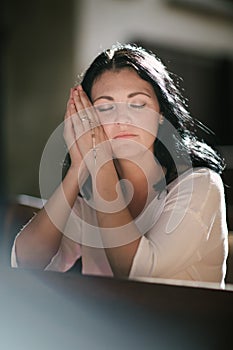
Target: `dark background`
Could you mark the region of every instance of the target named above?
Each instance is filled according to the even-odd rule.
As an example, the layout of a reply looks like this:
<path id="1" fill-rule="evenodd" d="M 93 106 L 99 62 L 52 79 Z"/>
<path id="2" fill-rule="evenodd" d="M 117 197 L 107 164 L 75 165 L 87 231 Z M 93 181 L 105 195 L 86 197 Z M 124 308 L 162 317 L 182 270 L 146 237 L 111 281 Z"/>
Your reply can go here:
<path id="1" fill-rule="evenodd" d="M 82 28 L 85 23 L 86 1 L 64 0 L 42 0 L 34 2 L 27 0 L 3 0 L 0 4 L 0 155 L 0 196 L 1 200 L 21 194 L 27 194 L 31 196 L 40 196 L 38 176 L 41 156 L 45 145 L 51 133 L 63 119 L 67 99 L 70 87 L 74 85 L 78 74 L 76 70 L 78 57 L 82 55 L 82 50 L 77 52 L 77 47 L 83 43 L 88 45 L 88 38 Z M 206 124 L 216 134 L 209 137 L 211 143 L 215 143 L 221 150 L 227 161 L 227 168 L 223 175 L 226 190 L 227 210 L 229 229 L 233 230 L 233 97 L 233 56 L 220 48 L 213 53 L 198 48 L 198 43 L 193 50 L 188 46 L 165 42 L 162 38 L 158 40 L 125 32 L 125 37 L 131 41 L 138 42 L 151 49 L 162 58 L 168 69 L 183 79 L 180 84 L 192 115 Z M 233 8 L 225 5 L 223 1 L 204 1 L 202 6 L 192 1 L 187 2 L 179 0 L 169 0 L 162 2 L 184 17 L 191 14 L 196 17 L 198 27 L 198 20 L 213 22 L 220 26 L 232 24 Z M 115 10 L 117 2 L 121 6 L 136 6 L 141 0 L 109 0 Z M 131 20 L 128 16 L 118 24 L 123 26 Z M 96 23 L 104 20 L 108 14 L 96 19 Z M 92 36 L 98 38 L 98 26 Z M 151 23 L 151 27 L 156 28 L 156 23 Z M 232 5 L 232 1 L 227 1 L 228 5 Z M 108 31 L 106 26 L 106 36 Z"/>

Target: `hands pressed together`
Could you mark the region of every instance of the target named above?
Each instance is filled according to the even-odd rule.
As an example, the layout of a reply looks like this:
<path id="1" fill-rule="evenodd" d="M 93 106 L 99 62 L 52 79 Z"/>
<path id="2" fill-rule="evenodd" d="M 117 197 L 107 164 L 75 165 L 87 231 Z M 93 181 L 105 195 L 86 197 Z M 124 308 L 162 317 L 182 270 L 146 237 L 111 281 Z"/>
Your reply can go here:
<path id="1" fill-rule="evenodd" d="M 68 147 L 71 160 L 71 167 L 79 168 L 81 165 L 85 167 L 87 172 L 88 170 L 91 175 L 97 170 L 97 161 L 100 166 L 102 161 L 105 161 L 112 158 L 111 146 L 106 135 L 103 127 L 100 122 L 97 114 L 94 108 L 86 94 L 80 85 L 71 89 L 66 111 L 64 125 L 64 138 Z"/>
<path id="2" fill-rule="evenodd" d="M 127 225 L 132 222 L 132 217 L 129 211 L 122 195 L 119 195 L 116 190 L 117 184 L 119 180 L 117 172 L 113 162 L 113 154 L 110 141 L 107 136 L 94 108 L 81 86 L 71 89 L 70 95 L 67 106 L 65 118 L 64 137 L 68 147 L 71 159 L 71 167 L 78 172 L 84 165 L 86 176 L 89 172 L 93 180 L 93 194 L 99 227 L 101 230 L 105 229 L 117 231 L 122 230 L 127 237 L 127 232 L 124 232 L 124 227 L 128 227 Z M 113 271 L 115 275 L 128 275 L 135 254 L 140 240 L 140 235 L 134 225 L 126 231 L 132 231 L 132 236 L 135 237 L 131 242 L 125 245 L 118 247 L 106 249 L 106 253 Z M 106 238 L 102 232 L 103 245 L 111 247 L 111 242 L 106 241 Z"/>

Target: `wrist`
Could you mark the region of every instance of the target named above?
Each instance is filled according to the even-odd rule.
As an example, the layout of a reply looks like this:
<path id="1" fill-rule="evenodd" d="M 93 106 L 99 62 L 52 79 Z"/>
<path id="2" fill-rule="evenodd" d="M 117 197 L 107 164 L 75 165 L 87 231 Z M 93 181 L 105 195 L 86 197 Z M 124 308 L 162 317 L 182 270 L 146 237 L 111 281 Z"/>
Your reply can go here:
<path id="1" fill-rule="evenodd" d="M 67 175 L 71 178 L 78 182 L 79 186 L 82 186 L 85 181 L 86 181 L 88 174 L 87 168 L 86 167 L 83 161 L 81 164 L 71 164 L 70 168 L 68 170 Z"/>
<path id="2" fill-rule="evenodd" d="M 97 169 L 95 173 L 92 173 L 92 178 L 93 190 L 95 199 L 99 198 L 99 195 L 103 200 L 112 201 L 117 200 L 117 199 L 119 195 L 119 190 L 118 186 L 119 182 L 119 178 L 113 161 L 111 160 L 110 160 Z"/>

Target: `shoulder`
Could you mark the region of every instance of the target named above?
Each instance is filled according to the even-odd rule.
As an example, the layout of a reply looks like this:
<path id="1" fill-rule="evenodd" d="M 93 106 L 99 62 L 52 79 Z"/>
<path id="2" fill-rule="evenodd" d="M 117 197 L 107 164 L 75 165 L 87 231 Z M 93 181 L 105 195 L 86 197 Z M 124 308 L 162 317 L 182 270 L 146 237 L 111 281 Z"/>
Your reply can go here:
<path id="1" fill-rule="evenodd" d="M 190 169 L 179 176 L 168 186 L 168 199 L 174 197 L 183 203 L 183 207 L 184 206 L 192 207 L 196 212 L 205 206 L 208 206 L 213 209 L 219 207 L 220 203 L 224 201 L 224 192 L 223 183 L 220 175 L 208 168 L 201 167 L 197 168 Z"/>
<path id="2" fill-rule="evenodd" d="M 200 192 L 203 190 L 215 190 L 219 192 L 223 191 L 223 183 L 220 175 L 214 171 L 208 168 L 201 167 L 199 168 L 193 168 L 186 171 L 178 176 L 172 183 L 168 185 L 168 191 L 171 191 L 182 184 L 188 184 L 188 185 L 193 187 Z"/>
<path id="3" fill-rule="evenodd" d="M 194 168 L 192 174 L 188 175 L 189 177 L 193 179 L 194 190 L 199 192 L 200 195 L 203 190 L 204 195 L 205 194 L 210 194 L 214 195 L 218 197 L 222 195 L 224 193 L 224 189 L 222 180 L 220 175 L 214 171 L 208 168 Z"/>

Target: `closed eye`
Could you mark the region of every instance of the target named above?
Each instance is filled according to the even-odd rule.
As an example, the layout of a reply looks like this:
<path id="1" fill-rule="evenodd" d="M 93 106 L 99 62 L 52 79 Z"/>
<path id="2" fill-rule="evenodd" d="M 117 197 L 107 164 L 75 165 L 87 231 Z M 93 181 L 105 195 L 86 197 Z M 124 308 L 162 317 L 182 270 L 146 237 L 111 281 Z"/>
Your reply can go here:
<path id="1" fill-rule="evenodd" d="M 129 107 L 137 109 L 140 109 L 146 106 L 146 103 L 136 104 L 137 103 L 133 103 L 135 104 L 131 103 L 130 102 Z"/>
<path id="2" fill-rule="evenodd" d="M 95 106 L 95 109 L 99 112 L 105 112 L 113 110 L 115 108 L 114 104 L 102 104 L 104 105 L 99 105 Z"/>

